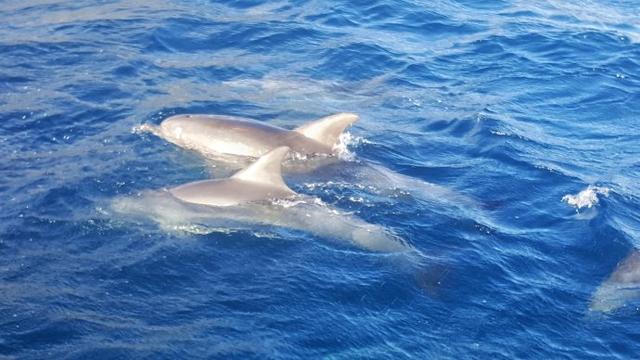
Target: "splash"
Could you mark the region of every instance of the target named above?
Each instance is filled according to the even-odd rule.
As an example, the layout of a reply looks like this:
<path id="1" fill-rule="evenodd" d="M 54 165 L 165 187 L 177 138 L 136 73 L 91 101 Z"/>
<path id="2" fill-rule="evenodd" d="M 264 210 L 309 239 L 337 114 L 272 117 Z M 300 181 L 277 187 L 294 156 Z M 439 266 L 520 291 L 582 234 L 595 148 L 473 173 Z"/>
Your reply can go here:
<path id="1" fill-rule="evenodd" d="M 599 203 L 599 199 L 598 195 L 602 195 L 606 197 L 609 195 L 610 189 L 605 187 L 601 187 L 590 185 L 589 184 L 588 188 L 574 195 L 568 194 L 562 197 L 562 201 L 574 207 L 578 210 L 584 208 L 591 208 L 595 206 Z"/>
<path id="2" fill-rule="evenodd" d="M 346 161 L 356 161 L 356 154 L 349 150 L 349 147 L 356 147 L 362 144 L 371 143 L 362 137 L 355 136 L 348 132 L 344 132 L 339 136 L 339 140 L 337 144 L 333 147 L 333 151 L 337 154 L 340 159 Z"/>
<path id="3" fill-rule="evenodd" d="M 275 199 L 271 202 L 275 205 L 280 206 L 284 208 L 288 208 L 292 207 L 305 203 L 305 200 L 301 198 L 289 198 L 287 199 Z"/>
<path id="4" fill-rule="evenodd" d="M 140 125 L 134 126 L 131 130 L 132 135 L 133 134 L 140 135 L 145 133 L 149 133 L 153 134 L 157 136 L 161 136 L 158 128 L 154 126 L 147 124 L 142 124 Z"/>
<path id="5" fill-rule="evenodd" d="M 233 229 L 221 227 L 209 227 L 197 224 L 179 224 L 166 228 L 164 230 L 179 232 L 184 232 L 197 235 L 206 235 L 214 233 L 229 234 L 236 232 Z"/>

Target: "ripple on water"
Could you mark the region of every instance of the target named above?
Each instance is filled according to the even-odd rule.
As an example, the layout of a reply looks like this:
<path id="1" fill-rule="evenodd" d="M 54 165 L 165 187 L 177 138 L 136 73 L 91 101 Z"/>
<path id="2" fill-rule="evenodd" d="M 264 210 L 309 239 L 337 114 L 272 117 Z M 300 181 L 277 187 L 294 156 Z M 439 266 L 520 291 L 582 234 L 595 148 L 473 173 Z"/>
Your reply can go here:
<path id="1" fill-rule="evenodd" d="M 7 2 L 0 4 L 0 265 L 0 357 L 29 358 L 385 357 L 472 358 L 637 358 L 640 323 L 633 304 L 601 317 L 586 316 L 592 296 L 630 250 L 640 246 L 639 123 L 640 40 L 635 1 L 413 1 L 243 1 Z M 146 218 L 117 218 L 108 205 L 117 197 L 136 198 L 136 194 L 231 172 L 197 155 L 131 129 L 181 113 L 211 113 L 243 116 L 290 128 L 328 113 L 354 111 L 362 118 L 342 140 L 340 151 L 347 164 L 328 166 L 315 173 L 287 176 L 292 187 L 343 213 L 389 228 L 422 254 L 421 261 L 360 249 L 307 231 L 269 226 L 243 227 L 239 230 L 193 222 L 167 229 Z M 282 202 L 277 204 L 290 211 L 301 204 Z"/>

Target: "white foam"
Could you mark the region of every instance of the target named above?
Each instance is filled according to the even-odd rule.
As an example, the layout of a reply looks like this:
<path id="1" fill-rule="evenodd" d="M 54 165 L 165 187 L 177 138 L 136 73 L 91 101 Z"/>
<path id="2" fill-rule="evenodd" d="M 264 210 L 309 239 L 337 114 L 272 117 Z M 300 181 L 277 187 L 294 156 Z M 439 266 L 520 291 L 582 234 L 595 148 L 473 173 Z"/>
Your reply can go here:
<path id="1" fill-rule="evenodd" d="M 195 224 L 183 224 L 179 225 L 175 225 L 171 228 L 175 231 L 186 232 L 191 234 L 200 235 L 207 235 L 213 233 L 220 233 L 229 235 L 235 232 L 233 229 L 221 227 L 211 227 Z"/>
<path id="2" fill-rule="evenodd" d="M 562 197 L 562 201 L 578 209 L 585 208 L 591 208 L 599 203 L 599 199 L 598 195 L 602 195 L 606 197 L 609 195 L 610 189 L 605 187 L 601 187 L 590 185 L 586 189 L 574 195 L 568 194 Z"/>
<path id="3" fill-rule="evenodd" d="M 355 136 L 348 132 L 344 132 L 339 136 L 339 140 L 337 144 L 333 147 L 333 151 L 335 151 L 340 159 L 347 161 L 354 161 L 356 158 L 355 154 L 349 150 L 349 147 L 356 147 L 362 144 L 371 143 L 363 137 Z"/>
<path id="4" fill-rule="evenodd" d="M 157 135 L 159 135 L 158 130 L 157 128 L 151 125 L 147 124 L 143 124 L 135 126 L 131 129 L 131 133 L 134 134 L 138 135 L 146 133 L 151 133 Z"/>
<path id="5" fill-rule="evenodd" d="M 283 199 L 274 199 L 272 203 L 275 205 L 282 206 L 280 207 L 288 208 L 296 206 L 300 204 L 304 204 L 306 200 L 299 198 L 287 198 Z"/>

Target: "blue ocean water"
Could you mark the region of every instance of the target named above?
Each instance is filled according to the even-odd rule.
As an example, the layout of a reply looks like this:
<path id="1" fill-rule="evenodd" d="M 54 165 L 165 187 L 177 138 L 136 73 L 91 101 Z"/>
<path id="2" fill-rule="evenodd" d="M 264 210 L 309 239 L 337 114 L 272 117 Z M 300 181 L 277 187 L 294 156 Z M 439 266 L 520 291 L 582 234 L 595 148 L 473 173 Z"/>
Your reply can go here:
<path id="1" fill-rule="evenodd" d="M 461 0 L 283 1 L 108 1 L 0 0 L 0 357 L 20 359 L 143 358 L 371 358 L 498 359 L 529 358 L 629 359 L 640 357 L 640 319 L 637 302 L 612 313 L 594 317 L 589 311 L 590 297 L 630 250 L 640 245 L 640 8 L 634 0 L 500 1 Z M 383 253 L 372 252 L 300 231 L 276 228 L 267 236 L 258 231 L 220 232 L 199 235 L 168 232 L 150 221 L 133 223 L 112 215 L 107 206 L 113 198 L 210 177 L 212 168 L 200 156 L 131 129 L 178 113 L 210 113 L 246 116 L 287 128 L 336 111 L 356 111 L 362 119 L 351 129 L 350 151 L 360 160 L 421 181 L 436 184 L 479 202 L 480 208 L 461 209 L 411 196 L 382 196 L 369 193 L 365 184 L 335 185 L 342 179 L 322 179 L 321 187 L 298 182 L 292 187 L 370 222 L 389 228 L 430 258 L 423 283 Z M 578 210 L 567 197 L 587 190 L 586 204 Z"/>

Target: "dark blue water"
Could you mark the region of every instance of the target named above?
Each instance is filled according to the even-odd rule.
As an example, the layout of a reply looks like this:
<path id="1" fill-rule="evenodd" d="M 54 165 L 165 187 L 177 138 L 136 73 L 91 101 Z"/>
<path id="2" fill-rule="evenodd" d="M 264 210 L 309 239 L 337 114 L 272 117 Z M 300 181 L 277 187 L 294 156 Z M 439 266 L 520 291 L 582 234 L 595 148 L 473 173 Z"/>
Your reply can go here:
<path id="1" fill-rule="evenodd" d="M 525 358 L 640 358 L 640 314 L 636 303 L 602 316 L 589 315 L 592 293 L 631 249 L 640 245 L 640 10 L 637 1 L 545 0 L 533 5 L 528 1 L 253 1 L 0 1 L 0 358 L 65 358 L 371 358 L 502 359 Z M 105 205 L 117 197 L 209 177 L 212 171 L 201 157 L 131 129 L 179 113 L 214 113 L 246 116 L 288 128 L 339 110 L 357 112 L 362 118 L 351 130 L 351 150 L 359 159 L 476 199 L 487 225 L 458 209 L 408 196 L 386 197 L 367 193 L 366 186 L 291 185 L 361 218 L 393 230 L 431 259 L 426 284 L 382 255 L 302 232 L 276 228 L 269 236 L 250 231 L 201 235 L 169 233 L 150 221 L 133 223 L 112 216 Z M 599 187 L 579 210 L 562 197 L 577 194 L 591 186 Z"/>

